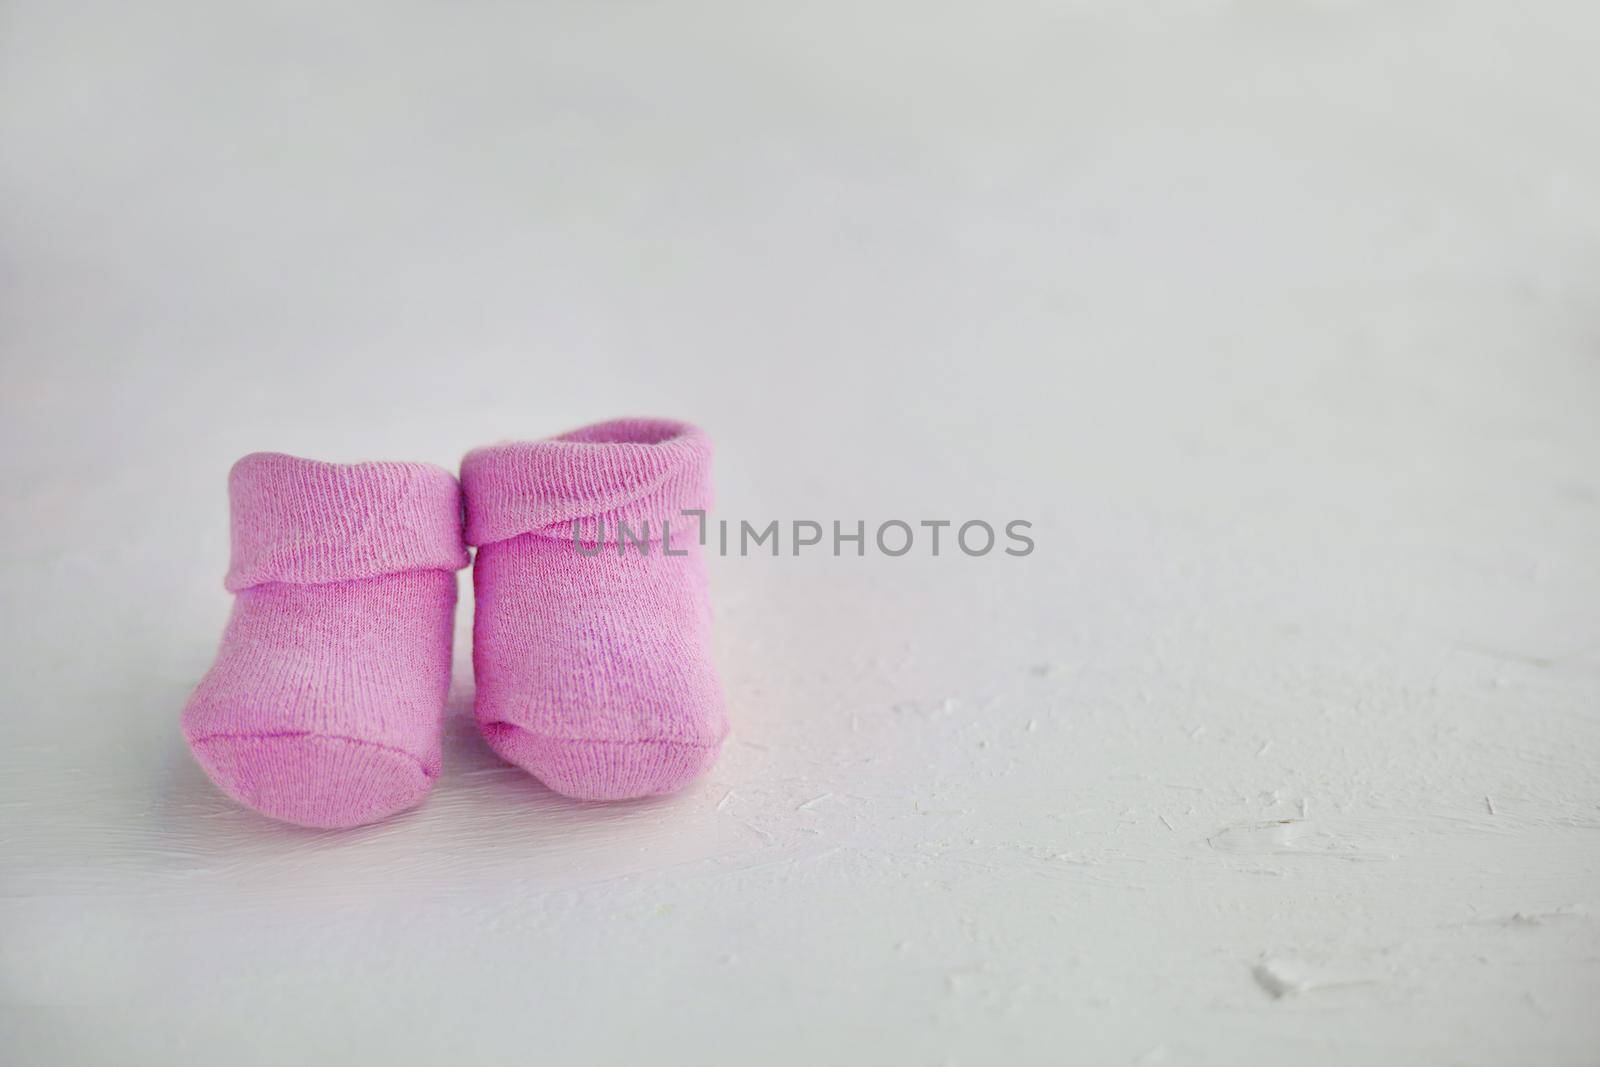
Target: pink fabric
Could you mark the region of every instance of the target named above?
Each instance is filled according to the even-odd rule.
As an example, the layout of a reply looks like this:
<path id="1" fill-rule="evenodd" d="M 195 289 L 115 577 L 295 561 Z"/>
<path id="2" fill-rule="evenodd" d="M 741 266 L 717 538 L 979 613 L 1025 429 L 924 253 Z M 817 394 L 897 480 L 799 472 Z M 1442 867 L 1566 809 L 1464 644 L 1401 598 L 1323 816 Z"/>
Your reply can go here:
<path id="1" fill-rule="evenodd" d="M 571 541 L 573 520 L 581 520 L 586 536 L 594 531 L 599 520 L 613 535 L 619 518 L 635 530 L 646 520 L 659 538 L 658 524 L 664 517 L 685 531 L 694 529 L 694 520 L 680 517 L 681 509 L 709 509 L 711 492 L 711 444 L 702 432 L 687 424 L 660 419 L 621 419 L 591 426 L 540 442 L 503 444 L 474 450 L 462 463 L 462 487 L 468 498 L 466 537 L 471 545 L 485 545 L 529 533 Z"/>
<path id="2" fill-rule="evenodd" d="M 449 683 L 456 583 L 455 573 L 468 559 L 461 537 L 460 493 L 455 479 L 440 467 L 409 463 L 330 464 L 263 452 L 240 459 L 229 477 L 234 552 L 226 583 L 237 598 L 215 662 L 194 693 L 183 713 L 183 732 L 201 766 L 218 786 L 241 803 L 277 819 L 318 828 L 367 824 L 421 802 L 440 770 L 440 718 Z"/>
<path id="3" fill-rule="evenodd" d="M 559 793 L 586 799 L 624 799 L 674 791 L 710 767 L 727 732 L 720 687 L 710 660 L 710 610 L 697 522 L 679 510 L 710 506 L 710 442 L 693 426 L 664 420 L 626 419 L 600 424 L 544 441 L 498 445 L 470 452 L 461 465 L 469 542 L 479 546 L 474 566 L 476 714 L 485 739 L 504 758 L 526 769 Z M 647 523 L 652 541 L 646 551 L 616 539 L 618 518 L 636 532 Z M 573 544 L 573 521 L 594 548 L 598 522 L 605 528 L 597 555 L 582 554 Z M 684 556 L 663 554 L 662 520 L 672 523 L 671 548 Z"/>

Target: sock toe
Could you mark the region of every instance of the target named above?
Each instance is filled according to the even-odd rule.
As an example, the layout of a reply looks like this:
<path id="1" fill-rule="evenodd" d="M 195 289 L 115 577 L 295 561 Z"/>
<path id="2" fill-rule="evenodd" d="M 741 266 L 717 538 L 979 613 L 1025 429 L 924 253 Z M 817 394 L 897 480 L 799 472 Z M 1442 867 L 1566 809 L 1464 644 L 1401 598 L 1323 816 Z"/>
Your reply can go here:
<path id="1" fill-rule="evenodd" d="M 292 734 L 223 734 L 191 739 L 191 749 L 211 780 L 235 800 L 273 818 L 312 828 L 346 828 L 374 822 L 418 804 L 431 788 L 433 777 L 415 756 L 390 747 L 348 738 Z"/>
<path id="2" fill-rule="evenodd" d="M 721 745 L 668 740 L 578 740 L 540 736 L 509 722 L 489 722 L 481 730 L 493 750 L 503 758 L 529 772 L 554 791 L 570 797 L 587 800 L 625 800 L 675 792 L 704 772 L 715 760 Z"/>

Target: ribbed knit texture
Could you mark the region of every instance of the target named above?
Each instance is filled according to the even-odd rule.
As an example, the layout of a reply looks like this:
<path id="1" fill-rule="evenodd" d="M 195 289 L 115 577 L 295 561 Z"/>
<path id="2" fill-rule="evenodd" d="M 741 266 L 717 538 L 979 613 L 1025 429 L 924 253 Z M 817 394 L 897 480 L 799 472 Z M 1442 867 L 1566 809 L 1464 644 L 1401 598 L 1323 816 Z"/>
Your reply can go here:
<path id="1" fill-rule="evenodd" d="M 451 474 L 433 465 L 406 463 L 331 464 L 260 452 L 241 459 L 230 474 L 233 555 L 225 585 L 237 596 L 215 663 L 193 694 L 183 714 L 183 732 L 201 765 L 216 784 L 236 800 L 274 818 L 312 827 L 345 827 L 366 824 L 420 803 L 440 770 L 440 717 L 449 683 L 457 569 L 466 565 L 459 488 Z"/>
<path id="2" fill-rule="evenodd" d="M 496 445 L 469 453 L 461 465 L 469 543 L 479 546 L 474 565 L 476 716 L 490 747 L 561 794 L 588 799 L 623 799 L 676 791 L 711 765 L 727 732 L 721 692 L 710 658 L 710 610 L 697 522 L 679 511 L 710 507 L 712 450 L 706 437 L 693 426 L 665 420 L 625 419 L 592 426 L 545 441 Z M 616 541 L 619 518 L 635 533 L 648 524 L 650 551 Z M 661 541 L 663 520 L 672 523 L 671 548 L 684 556 L 666 556 Z M 586 543 L 599 554 L 585 556 L 573 544 L 574 521 Z"/>

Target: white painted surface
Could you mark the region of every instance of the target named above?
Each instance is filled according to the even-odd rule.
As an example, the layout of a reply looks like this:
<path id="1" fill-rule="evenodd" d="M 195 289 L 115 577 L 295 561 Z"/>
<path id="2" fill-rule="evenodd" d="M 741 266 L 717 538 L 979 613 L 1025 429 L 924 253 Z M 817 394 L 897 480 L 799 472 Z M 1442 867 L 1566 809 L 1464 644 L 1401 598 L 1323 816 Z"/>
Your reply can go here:
<path id="1" fill-rule="evenodd" d="M 1600 433 L 1597 17 L 1588 3 L 682 4 L 13 3 L 0 36 L 0 210 L 4 210 L 3 705 L 0 732 L 0 1059 L 17 1064 L 853 1063 L 1568 1064 L 1600 1062 Z M 718 651 L 737 733 L 710 778 L 676 799 L 611 807 L 565 802 L 492 758 L 471 730 L 466 586 L 445 775 L 422 810 L 359 833 L 296 832 L 233 808 L 186 757 L 176 720 L 226 617 L 224 471 L 237 454 L 264 447 L 331 459 L 455 459 L 470 446 L 631 411 L 696 418 L 721 444 L 722 515 L 737 518 L 1030 518 L 1040 546 L 1032 558 L 717 559 Z"/>

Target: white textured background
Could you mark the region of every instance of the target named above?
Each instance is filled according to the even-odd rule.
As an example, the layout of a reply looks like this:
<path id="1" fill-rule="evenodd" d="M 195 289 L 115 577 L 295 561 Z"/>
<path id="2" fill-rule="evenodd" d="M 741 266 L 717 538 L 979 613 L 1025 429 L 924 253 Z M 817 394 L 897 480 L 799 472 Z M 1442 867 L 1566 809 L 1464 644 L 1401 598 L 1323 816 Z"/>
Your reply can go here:
<path id="1" fill-rule="evenodd" d="M 1600 16 L 1589 2 L 684 3 L 5 1 L 0 8 L 1 391 L 0 1060 L 17 1065 L 357 1064 L 1596 1064 L 1600 1050 Z M 177 715 L 226 618 L 224 472 L 246 450 L 452 463 L 469 447 L 625 412 L 694 418 L 719 442 L 723 517 L 1032 519 L 1040 547 L 1032 558 L 717 559 L 718 651 L 736 731 L 718 768 L 680 797 L 619 807 L 572 804 L 495 761 L 471 729 L 466 593 L 443 779 L 423 809 L 356 833 L 298 832 L 236 809 L 210 786 L 182 748 Z"/>

